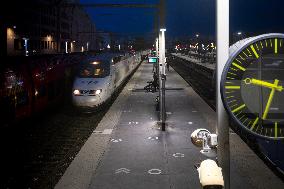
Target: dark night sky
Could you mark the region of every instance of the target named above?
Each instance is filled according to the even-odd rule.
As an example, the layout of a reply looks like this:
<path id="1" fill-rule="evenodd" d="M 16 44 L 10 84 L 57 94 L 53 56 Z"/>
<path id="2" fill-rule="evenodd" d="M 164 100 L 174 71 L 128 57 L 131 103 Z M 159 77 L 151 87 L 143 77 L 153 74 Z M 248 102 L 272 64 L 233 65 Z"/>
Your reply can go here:
<path id="1" fill-rule="evenodd" d="M 215 0 L 166 0 L 166 21 L 167 35 L 173 37 L 190 36 L 200 32 L 201 35 L 214 36 L 215 34 Z M 244 32 L 255 33 L 284 32 L 284 10 L 283 12 L 284 0 L 230 0 L 230 22 L 231 32 L 243 31 Z M 154 21 L 155 9 L 142 9 L 102 8 L 89 8 L 88 10 L 97 26 L 98 30 L 103 30 L 132 35 L 134 34 L 147 35 L 154 31 Z M 160 0 L 81 0 L 82 3 L 94 2 L 97 3 L 146 3 L 155 4 Z"/>

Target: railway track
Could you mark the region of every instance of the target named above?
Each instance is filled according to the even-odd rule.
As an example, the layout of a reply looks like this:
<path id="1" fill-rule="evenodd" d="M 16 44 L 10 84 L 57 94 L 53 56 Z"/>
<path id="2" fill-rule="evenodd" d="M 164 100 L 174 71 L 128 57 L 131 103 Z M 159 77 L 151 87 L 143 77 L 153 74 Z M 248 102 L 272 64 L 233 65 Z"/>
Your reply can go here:
<path id="1" fill-rule="evenodd" d="M 179 74 L 202 98 L 214 111 L 216 108 L 215 99 L 216 93 L 215 86 L 214 71 L 196 64 L 187 62 L 180 58 L 172 56 L 168 56 L 167 60 L 169 63 Z"/>

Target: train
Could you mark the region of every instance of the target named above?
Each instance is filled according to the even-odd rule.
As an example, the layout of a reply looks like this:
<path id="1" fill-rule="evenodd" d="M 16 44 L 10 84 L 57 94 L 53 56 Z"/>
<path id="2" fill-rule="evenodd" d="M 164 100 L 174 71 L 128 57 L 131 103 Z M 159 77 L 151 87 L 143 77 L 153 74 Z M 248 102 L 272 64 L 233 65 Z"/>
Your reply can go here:
<path id="1" fill-rule="evenodd" d="M 73 104 L 76 108 L 83 110 L 94 110 L 99 107 L 100 107 L 113 97 L 112 96 L 120 87 L 139 65 L 144 58 L 148 53 L 148 51 L 138 51 L 140 52 L 120 53 L 104 53 L 96 56 L 92 56 L 82 62 L 79 69 L 74 81 L 73 88 L 72 98 Z"/>
<path id="2" fill-rule="evenodd" d="M 72 77 L 76 71 L 76 67 L 83 58 L 83 54 L 67 54 L 69 55 L 61 54 L 51 55 L 23 56 L 6 57 L 4 62 L 0 63 L 0 111 L 1 115 L 0 126 L 6 126 L 15 123 L 25 118 L 31 117 L 36 114 L 42 112 L 50 107 L 55 106 L 62 102 L 69 85 L 70 91 L 72 84 Z"/>

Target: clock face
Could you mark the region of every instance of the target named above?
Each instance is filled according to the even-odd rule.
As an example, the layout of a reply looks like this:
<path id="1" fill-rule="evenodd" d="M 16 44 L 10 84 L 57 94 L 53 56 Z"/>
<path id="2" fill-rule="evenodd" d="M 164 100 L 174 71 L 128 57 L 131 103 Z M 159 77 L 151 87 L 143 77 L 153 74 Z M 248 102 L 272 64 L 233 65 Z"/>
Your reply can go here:
<path id="1" fill-rule="evenodd" d="M 254 38 L 241 47 L 227 62 L 222 74 L 221 87 L 222 100 L 225 108 L 231 117 L 237 124 L 237 125 L 258 136 L 274 139 L 284 139 L 284 35 L 278 34 L 272 34 Z"/>

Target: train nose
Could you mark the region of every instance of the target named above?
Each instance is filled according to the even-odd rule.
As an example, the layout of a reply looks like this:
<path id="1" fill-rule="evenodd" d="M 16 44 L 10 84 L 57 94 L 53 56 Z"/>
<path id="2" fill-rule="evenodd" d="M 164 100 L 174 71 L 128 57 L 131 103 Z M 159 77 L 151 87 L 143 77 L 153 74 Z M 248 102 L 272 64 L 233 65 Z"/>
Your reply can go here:
<path id="1" fill-rule="evenodd" d="M 101 101 L 101 97 L 102 89 L 89 90 L 81 89 L 74 89 L 73 92 L 73 102 L 75 106 L 82 106 L 93 107 L 97 106 L 100 102 Z"/>
<path id="2" fill-rule="evenodd" d="M 102 93 L 102 89 L 90 90 L 74 89 L 73 92 L 73 96 L 96 96 Z"/>
<path id="3" fill-rule="evenodd" d="M 98 106 L 98 105 L 100 102 L 100 97 L 98 96 L 87 97 L 85 96 L 73 96 L 73 104 L 78 107 L 94 107 Z"/>

